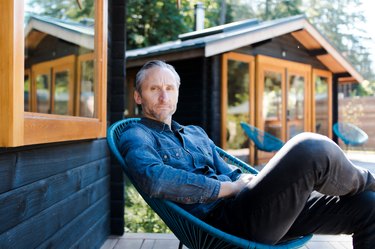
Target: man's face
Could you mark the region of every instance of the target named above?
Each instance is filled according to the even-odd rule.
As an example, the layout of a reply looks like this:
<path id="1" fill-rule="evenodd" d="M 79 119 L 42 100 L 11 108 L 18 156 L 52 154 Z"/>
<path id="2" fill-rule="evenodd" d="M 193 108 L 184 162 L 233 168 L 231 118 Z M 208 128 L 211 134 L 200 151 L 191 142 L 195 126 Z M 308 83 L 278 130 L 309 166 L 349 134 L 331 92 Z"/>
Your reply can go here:
<path id="1" fill-rule="evenodd" d="M 134 96 L 136 103 L 142 105 L 143 116 L 171 125 L 172 116 L 175 112 L 177 107 L 178 97 L 178 89 L 177 85 L 176 80 L 173 74 L 170 70 L 165 68 L 156 67 L 147 70 L 145 78 L 141 85 L 142 92 L 141 94 L 135 91 Z"/>

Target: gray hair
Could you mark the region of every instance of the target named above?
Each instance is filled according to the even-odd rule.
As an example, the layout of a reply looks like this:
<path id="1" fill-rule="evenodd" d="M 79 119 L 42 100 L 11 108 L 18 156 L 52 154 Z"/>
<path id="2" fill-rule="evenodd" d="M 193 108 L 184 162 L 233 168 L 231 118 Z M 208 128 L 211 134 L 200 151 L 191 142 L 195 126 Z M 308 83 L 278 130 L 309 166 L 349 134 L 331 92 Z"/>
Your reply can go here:
<path id="1" fill-rule="evenodd" d="M 153 60 L 144 64 L 137 74 L 136 77 L 135 82 L 136 80 L 136 85 L 135 87 L 137 92 L 141 94 L 141 86 L 146 76 L 148 70 L 156 67 L 168 69 L 172 72 L 176 81 L 177 86 L 179 89 L 180 83 L 180 77 L 173 66 L 162 61 L 158 60 Z"/>

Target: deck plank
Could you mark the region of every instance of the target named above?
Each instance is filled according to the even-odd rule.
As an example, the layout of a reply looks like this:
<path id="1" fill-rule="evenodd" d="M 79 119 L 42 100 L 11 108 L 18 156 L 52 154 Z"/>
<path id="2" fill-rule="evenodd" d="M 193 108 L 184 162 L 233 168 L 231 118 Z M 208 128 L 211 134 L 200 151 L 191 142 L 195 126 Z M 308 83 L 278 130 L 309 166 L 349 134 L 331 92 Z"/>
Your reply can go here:
<path id="1" fill-rule="evenodd" d="M 142 245 L 144 240 L 142 239 L 130 239 L 120 238 L 118 242 L 113 249 L 140 249 Z"/>
<path id="2" fill-rule="evenodd" d="M 102 249 L 177 249 L 179 242 L 176 237 L 172 234 L 143 233 L 127 233 L 122 236 L 115 237 L 111 235 L 101 248 Z M 353 249 L 351 236 L 347 235 L 314 235 L 312 239 L 304 246 L 300 249 Z M 185 246 L 182 248 L 187 249 Z"/>

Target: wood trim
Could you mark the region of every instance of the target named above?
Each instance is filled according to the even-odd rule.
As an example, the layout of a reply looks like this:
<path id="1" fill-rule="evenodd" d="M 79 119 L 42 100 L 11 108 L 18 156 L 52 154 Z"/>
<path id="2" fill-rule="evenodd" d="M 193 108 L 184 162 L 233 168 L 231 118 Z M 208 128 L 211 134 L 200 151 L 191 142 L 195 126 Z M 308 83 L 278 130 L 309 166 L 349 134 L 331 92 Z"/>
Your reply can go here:
<path id="1" fill-rule="evenodd" d="M 86 139 L 92 139 L 106 136 L 106 88 L 107 56 L 107 1 L 103 0 L 95 0 L 96 13 L 95 22 L 95 78 L 98 84 L 96 105 L 97 118 L 86 118 L 69 116 L 24 112 L 23 102 L 24 86 L 24 26 L 23 22 L 24 18 L 24 1 L 20 0 L 10 0 L 3 3 L 0 9 L 0 32 L 7 35 L 0 36 L 0 53 L 2 57 L 0 68 L 0 121 L 0 147 L 13 147 L 34 144 Z"/>
<path id="2" fill-rule="evenodd" d="M 102 125 L 100 130 L 99 137 L 105 137 L 107 128 L 106 125 L 106 115 L 107 93 L 107 51 L 108 47 L 107 43 L 108 29 L 108 1 L 104 0 L 95 0 L 96 7 L 95 34 L 95 48 L 94 52 L 96 65 L 94 64 L 96 69 L 95 72 L 95 86 L 97 86 L 96 96 L 97 98 L 95 102 L 98 105 L 94 107 L 97 112 L 96 116 Z"/>
<path id="3" fill-rule="evenodd" d="M 249 72 L 250 76 L 249 81 L 249 120 L 245 120 L 254 126 L 255 120 L 255 90 L 255 60 L 253 56 L 246 55 L 233 52 L 230 52 L 222 55 L 222 83 L 221 107 L 221 145 L 223 148 L 227 148 L 226 139 L 227 108 L 228 102 L 228 88 L 227 84 L 228 80 L 228 60 L 233 60 L 248 63 L 249 67 Z M 255 149 L 254 145 L 250 142 L 249 153 L 249 158 L 250 162 L 254 163 L 254 153 Z"/>
<path id="4" fill-rule="evenodd" d="M 47 143 L 84 139 L 93 139 L 101 136 L 101 127 L 104 124 L 97 119 L 60 115 L 25 112 L 24 119 L 25 124 L 24 127 L 24 145 Z"/>
<path id="5" fill-rule="evenodd" d="M 1 1 L 0 16 L 0 55 L 1 53 L 0 67 L 0 147 L 11 146 L 18 146 L 23 144 L 23 129 L 24 75 L 23 71 L 24 65 L 24 50 L 23 23 L 23 16 L 24 10 L 23 1 L 16 0 Z"/>
<path id="6" fill-rule="evenodd" d="M 228 93 L 227 84 L 228 79 L 227 75 L 228 67 L 227 63 L 228 59 L 228 54 L 223 54 L 222 57 L 221 69 L 222 75 L 221 80 L 222 78 L 221 85 L 221 115 L 221 146 L 223 149 L 227 149 L 226 136 L 226 127 L 227 119 L 226 115 L 227 111 L 227 105 L 228 101 L 227 97 Z"/>

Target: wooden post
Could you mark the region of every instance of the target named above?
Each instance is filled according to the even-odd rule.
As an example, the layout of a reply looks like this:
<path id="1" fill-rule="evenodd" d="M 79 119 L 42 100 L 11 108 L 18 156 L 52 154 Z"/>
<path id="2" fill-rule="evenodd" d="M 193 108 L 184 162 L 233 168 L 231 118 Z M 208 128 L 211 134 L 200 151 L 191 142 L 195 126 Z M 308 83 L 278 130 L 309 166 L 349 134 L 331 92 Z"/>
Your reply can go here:
<path id="1" fill-rule="evenodd" d="M 23 94 L 24 82 L 24 62 L 23 11 L 23 0 L 8 0 L 6 1 L 1 1 L 0 16 L 0 53 L 1 57 L 0 64 L 0 147 L 17 146 L 23 144 L 23 130 L 24 98 Z"/>

